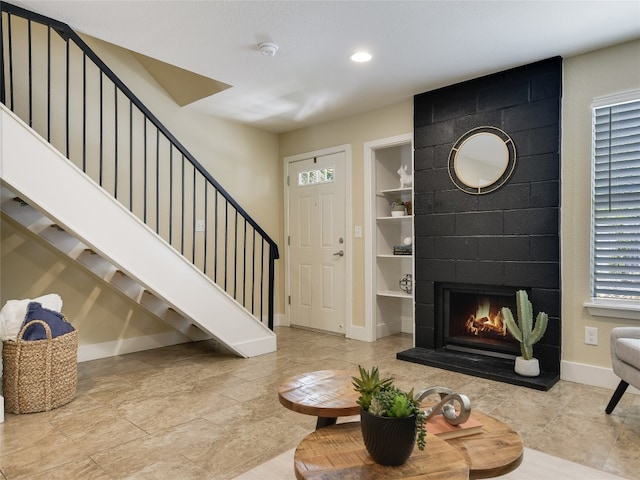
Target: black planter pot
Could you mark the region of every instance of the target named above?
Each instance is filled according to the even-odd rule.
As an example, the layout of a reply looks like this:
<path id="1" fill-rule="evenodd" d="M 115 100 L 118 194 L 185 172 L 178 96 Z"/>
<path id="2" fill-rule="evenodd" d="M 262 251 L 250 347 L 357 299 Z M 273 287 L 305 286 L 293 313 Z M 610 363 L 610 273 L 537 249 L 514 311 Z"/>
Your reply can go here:
<path id="1" fill-rule="evenodd" d="M 387 466 L 396 466 L 404 464 L 410 456 L 416 443 L 416 415 L 404 418 L 397 418 L 381 417 L 371 414 L 367 411 L 361 410 L 361 429 L 365 446 L 369 454 L 376 463 Z"/>

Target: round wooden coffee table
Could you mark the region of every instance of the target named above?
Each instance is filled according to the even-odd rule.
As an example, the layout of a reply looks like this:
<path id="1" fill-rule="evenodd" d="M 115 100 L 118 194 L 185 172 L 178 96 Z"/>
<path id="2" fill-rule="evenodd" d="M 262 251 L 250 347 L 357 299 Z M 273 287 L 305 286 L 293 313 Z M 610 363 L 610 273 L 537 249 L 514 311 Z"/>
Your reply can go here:
<path id="1" fill-rule="evenodd" d="M 319 429 L 306 436 L 296 448 L 294 456 L 294 469 L 297 480 L 335 480 L 406 479 L 437 480 L 467 480 L 469 476 L 469 468 L 462 454 L 445 441 L 435 436 L 428 436 L 425 451 L 420 451 L 417 447 L 404 465 L 393 467 L 383 466 L 374 462 L 366 451 L 363 441 L 359 422 L 347 422 Z"/>
<path id="2" fill-rule="evenodd" d="M 469 463 L 471 479 L 490 478 L 506 474 L 519 466 L 522 461 L 524 450 L 524 444 L 519 434 L 508 425 L 489 415 L 473 410 L 471 414 L 472 418 L 482 423 L 482 428 L 480 433 L 445 440 L 459 451 Z M 427 439 L 431 438 L 427 432 Z"/>
<path id="3" fill-rule="evenodd" d="M 278 388 L 278 397 L 281 404 L 292 411 L 318 417 L 316 428 L 336 424 L 337 417 L 359 415 L 361 409 L 357 403 L 359 395 L 352 386 L 352 377 L 358 373 L 342 370 L 321 370 L 294 376 L 283 381 Z"/>
<path id="4" fill-rule="evenodd" d="M 356 402 L 359 395 L 352 386 L 352 378 L 357 372 L 337 370 L 322 370 L 290 377 L 281 384 L 278 390 L 278 397 L 281 404 L 290 410 L 318 417 L 316 429 L 335 424 L 337 417 L 359 415 L 360 409 Z M 502 475 L 518 467 L 522 461 L 524 446 L 520 435 L 506 424 L 489 415 L 473 410 L 470 416 L 482 424 L 481 432 L 475 434 L 446 440 L 448 444 L 458 450 L 466 461 L 469 468 L 469 476 L 473 479 L 488 478 Z M 427 439 L 437 438 L 435 434 L 428 434 Z M 369 457 L 365 449 L 364 456 Z"/>

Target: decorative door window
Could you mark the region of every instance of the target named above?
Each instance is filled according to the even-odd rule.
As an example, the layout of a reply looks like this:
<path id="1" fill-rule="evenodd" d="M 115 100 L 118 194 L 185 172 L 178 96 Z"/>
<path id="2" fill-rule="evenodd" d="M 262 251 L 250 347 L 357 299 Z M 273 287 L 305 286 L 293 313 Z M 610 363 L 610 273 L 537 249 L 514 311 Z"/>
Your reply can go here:
<path id="1" fill-rule="evenodd" d="M 334 182 L 334 170 L 331 166 L 330 168 L 325 168 L 306 171 L 298 173 L 298 186 L 307 186 L 324 183 L 329 183 Z"/>

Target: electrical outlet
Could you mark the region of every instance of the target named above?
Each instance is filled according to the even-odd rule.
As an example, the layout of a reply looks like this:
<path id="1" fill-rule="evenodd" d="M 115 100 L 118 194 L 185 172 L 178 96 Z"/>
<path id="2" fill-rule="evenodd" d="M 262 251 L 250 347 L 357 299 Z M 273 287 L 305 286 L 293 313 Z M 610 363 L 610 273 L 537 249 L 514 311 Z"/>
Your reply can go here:
<path id="1" fill-rule="evenodd" d="M 195 229 L 197 232 L 201 232 L 205 231 L 205 221 L 201 219 L 196 219 L 195 225 Z"/>
<path id="2" fill-rule="evenodd" d="M 355 237 L 357 238 L 361 238 L 362 236 L 362 227 L 360 226 L 355 226 L 354 229 Z"/>
<path id="3" fill-rule="evenodd" d="M 594 327 L 585 327 L 585 344 L 592 345 L 598 345 L 598 328 Z"/>

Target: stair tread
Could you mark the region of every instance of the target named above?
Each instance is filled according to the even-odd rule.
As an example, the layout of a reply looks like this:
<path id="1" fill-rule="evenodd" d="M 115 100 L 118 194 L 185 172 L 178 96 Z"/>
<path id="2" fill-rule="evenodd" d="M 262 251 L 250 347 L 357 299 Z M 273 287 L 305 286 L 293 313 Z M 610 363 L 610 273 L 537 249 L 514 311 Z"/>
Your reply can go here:
<path id="1" fill-rule="evenodd" d="M 75 260 L 87 247 L 86 245 L 75 237 L 69 234 L 55 224 L 40 232 L 40 237 L 44 239 L 57 248 L 57 249 L 66 254 Z"/>
<path id="2" fill-rule="evenodd" d="M 115 272 L 116 268 L 110 261 L 104 258 L 88 247 L 78 256 L 77 261 L 101 278 L 105 280 L 111 277 L 112 273 Z"/>

